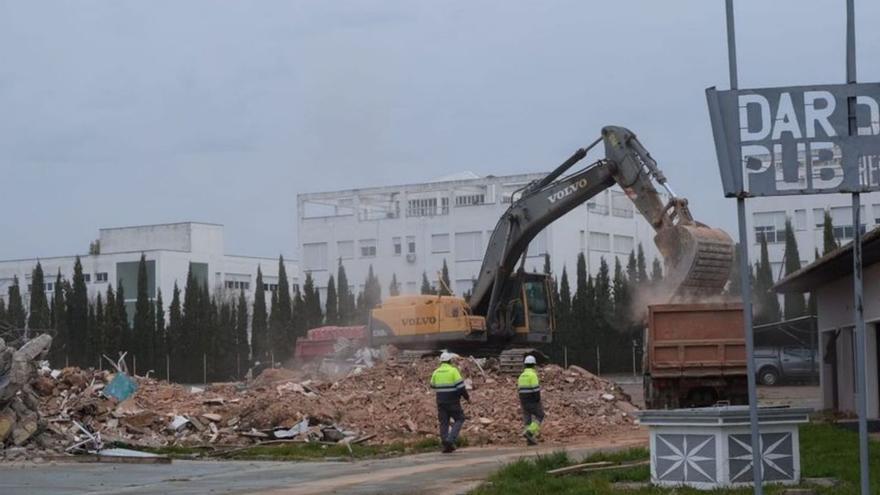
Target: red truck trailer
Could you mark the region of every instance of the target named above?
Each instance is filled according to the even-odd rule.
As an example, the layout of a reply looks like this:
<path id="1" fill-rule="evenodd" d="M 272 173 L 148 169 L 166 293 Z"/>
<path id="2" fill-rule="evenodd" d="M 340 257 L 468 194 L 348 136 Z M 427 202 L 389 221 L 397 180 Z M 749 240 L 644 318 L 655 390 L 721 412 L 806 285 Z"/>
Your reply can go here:
<path id="1" fill-rule="evenodd" d="M 747 376 L 742 304 L 738 303 L 665 304 L 650 306 L 647 327 L 645 332 L 644 377 L 645 404 L 648 409 L 659 409 L 708 406 L 725 401 L 734 404 L 747 404 Z"/>

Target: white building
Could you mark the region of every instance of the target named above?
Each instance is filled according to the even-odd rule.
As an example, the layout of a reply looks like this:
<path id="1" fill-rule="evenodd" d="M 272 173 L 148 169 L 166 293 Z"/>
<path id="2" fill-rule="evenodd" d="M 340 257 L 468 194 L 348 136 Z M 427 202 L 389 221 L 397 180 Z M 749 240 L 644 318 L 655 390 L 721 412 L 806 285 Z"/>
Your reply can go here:
<path id="1" fill-rule="evenodd" d="M 460 295 L 472 287 L 472 281 L 479 271 L 488 239 L 516 191 L 532 181 L 544 177 L 545 173 L 480 177 L 472 173 L 464 173 L 426 183 L 304 194 L 298 195 L 298 233 L 303 272 L 310 272 L 319 288 L 325 291 L 329 275 L 336 275 L 338 259 L 343 262 L 352 291 L 361 290 L 370 264 L 380 279 L 383 294 L 387 295 L 392 274 L 396 275 L 402 293 L 419 293 L 423 272 L 434 283 L 445 259 L 448 264 L 453 291 Z M 578 207 L 546 228 L 530 245 L 526 266 L 528 271 L 543 271 L 544 253 L 550 253 L 553 272 L 559 276 L 566 265 L 573 287 L 578 253 L 585 253 L 589 273 L 595 273 L 603 257 L 613 271 L 616 256 L 625 267 L 629 253 L 642 243 L 649 266 L 658 253 L 653 243 L 653 229 L 634 209 L 633 203 L 616 187 L 599 194 L 588 203 Z"/>
<path id="2" fill-rule="evenodd" d="M 180 223 L 99 229 L 99 254 L 79 254 L 90 298 L 94 298 L 99 292 L 106 293 L 108 284 L 112 283 L 115 291 L 122 285 L 128 306 L 128 315 L 132 318 L 137 294 L 137 276 L 140 257 L 144 254 L 147 262 L 148 290 L 151 300 L 161 288 L 164 304 L 170 304 L 175 282 L 183 293 L 189 269 L 216 295 L 237 297 L 242 288 L 250 302 L 256 289 L 260 289 L 255 286 L 257 267 L 261 266 L 265 291 L 276 287 L 278 282 L 278 259 L 230 255 L 224 254 L 224 234 L 222 225 L 192 222 Z M 25 305 L 29 299 L 32 271 L 39 260 L 44 271 L 45 285 L 42 289 L 51 298 L 58 271 L 67 281 L 72 279 L 76 255 L 0 261 L 0 298 L 8 298 L 8 286 L 18 277 Z M 294 262 L 285 260 L 285 266 L 291 288 L 298 283 L 298 267 Z"/>
<path id="3" fill-rule="evenodd" d="M 830 212 L 835 234 L 840 244 L 851 241 L 854 233 L 852 218 L 852 202 L 850 194 L 824 194 L 818 195 L 749 198 L 746 202 L 747 219 L 749 242 L 749 256 L 753 267 L 760 259 L 760 235 L 767 239 L 769 259 L 775 280 L 779 280 L 784 272 L 784 236 L 786 219 L 790 219 L 796 235 L 801 263 L 804 266 L 814 261 L 816 249 L 821 256 L 823 249 L 823 232 L 824 214 L 826 210 Z M 880 193 L 861 194 L 861 217 L 863 232 L 880 224 Z"/>

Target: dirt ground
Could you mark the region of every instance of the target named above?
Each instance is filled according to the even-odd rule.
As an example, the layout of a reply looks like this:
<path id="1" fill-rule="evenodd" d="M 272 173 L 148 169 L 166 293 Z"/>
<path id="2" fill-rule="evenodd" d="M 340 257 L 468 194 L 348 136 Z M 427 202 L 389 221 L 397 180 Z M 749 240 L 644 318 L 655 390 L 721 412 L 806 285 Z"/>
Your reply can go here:
<path id="1" fill-rule="evenodd" d="M 778 386 L 758 386 L 758 392 L 759 402 L 764 405 L 786 405 L 802 407 L 809 407 L 819 411 L 822 407 L 820 386 L 806 385 L 783 384 Z M 644 398 L 641 377 L 634 377 L 630 375 L 603 375 L 602 378 L 614 381 L 631 397 L 631 403 L 641 408 L 644 408 Z"/>

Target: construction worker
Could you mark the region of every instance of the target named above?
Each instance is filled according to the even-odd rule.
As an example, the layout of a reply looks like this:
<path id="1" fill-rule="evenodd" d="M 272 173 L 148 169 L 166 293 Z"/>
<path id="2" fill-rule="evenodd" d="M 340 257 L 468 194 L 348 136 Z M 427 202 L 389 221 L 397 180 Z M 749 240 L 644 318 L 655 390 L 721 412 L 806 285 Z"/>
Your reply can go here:
<path id="1" fill-rule="evenodd" d="M 525 357 L 524 362 L 524 369 L 518 379 L 518 392 L 521 404 L 525 429 L 523 434 L 527 441 L 528 445 L 536 445 L 540 426 L 544 418 L 544 413 L 541 402 L 539 378 L 535 369 L 536 365 L 536 358 L 530 355 Z"/>
<path id="2" fill-rule="evenodd" d="M 443 453 L 449 453 L 455 450 L 455 442 L 463 425 L 465 418 L 460 402 L 461 397 L 469 402 L 470 398 L 459 370 L 451 364 L 455 355 L 448 352 L 443 352 L 440 357 L 440 365 L 432 374 L 430 383 L 436 394 L 439 422 L 439 432 Z M 453 423 L 450 430 L 450 419 Z"/>

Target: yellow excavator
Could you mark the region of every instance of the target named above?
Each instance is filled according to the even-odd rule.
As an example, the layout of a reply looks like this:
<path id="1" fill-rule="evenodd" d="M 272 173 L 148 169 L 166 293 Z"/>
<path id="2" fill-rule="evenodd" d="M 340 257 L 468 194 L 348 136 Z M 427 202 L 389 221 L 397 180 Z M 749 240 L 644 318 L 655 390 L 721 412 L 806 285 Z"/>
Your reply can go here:
<path id="1" fill-rule="evenodd" d="M 525 346 L 551 343 L 555 327 L 550 277 L 544 274 L 526 273 L 523 268 L 529 242 L 549 224 L 613 185 L 619 185 L 656 232 L 654 241 L 665 261 L 664 287 L 659 292 L 667 295 L 668 300 L 698 298 L 720 294 L 727 280 L 733 260 L 734 244 L 727 233 L 695 221 L 689 210 L 687 200 L 676 195 L 669 186 L 664 175 L 634 133 L 623 127 L 607 126 L 602 129 L 601 136 L 587 147 L 580 149 L 547 176 L 529 184 L 515 194 L 511 205 L 498 222 L 490 238 L 479 275 L 469 300 L 457 296 L 405 295 L 390 297 L 371 311 L 367 330 L 372 345 L 392 344 L 403 350 L 412 350 L 411 357 L 439 349 L 500 353 L 502 367 L 519 367 L 523 355 L 533 351 Z M 604 143 L 605 157 L 568 175 L 562 176 L 600 143 Z M 654 182 L 666 191 L 669 201 L 664 204 Z"/>

